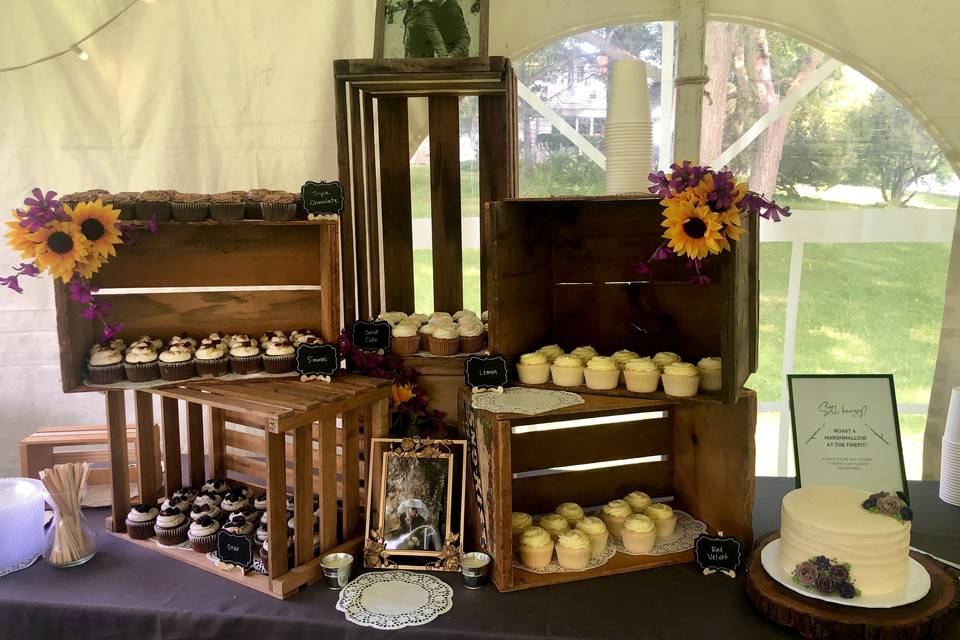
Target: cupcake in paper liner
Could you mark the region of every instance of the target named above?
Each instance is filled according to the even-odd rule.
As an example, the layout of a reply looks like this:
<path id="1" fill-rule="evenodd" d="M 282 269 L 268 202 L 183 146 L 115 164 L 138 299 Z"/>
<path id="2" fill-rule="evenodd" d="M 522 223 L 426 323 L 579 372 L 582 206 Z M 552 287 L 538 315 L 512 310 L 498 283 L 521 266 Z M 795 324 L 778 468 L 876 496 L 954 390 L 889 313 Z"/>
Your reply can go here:
<path id="1" fill-rule="evenodd" d="M 105 205 L 110 205 L 116 210 L 120 212 L 118 219 L 128 221 L 136 219 L 136 200 L 139 195 L 139 192 L 121 192 L 114 194 L 103 194 L 100 201 Z"/>
<path id="2" fill-rule="evenodd" d="M 269 189 L 250 189 L 245 193 L 244 210 L 244 217 L 247 219 L 263 219 L 261 205 L 263 198 L 273 191 Z"/>
<path id="3" fill-rule="evenodd" d="M 673 509 L 669 505 L 661 503 L 653 503 L 646 508 L 644 513 L 652 520 L 655 526 L 657 538 L 668 538 L 673 535 L 677 521 L 677 517 Z"/>
<path id="4" fill-rule="evenodd" d="M 552 512 L 541 517 L 538 522 L 538 526 L 543 529 L 556 541 L 559 535 L 570 529 L 566 519 L 561 515 Z"/>
<path id="5" fill-rule="evenodd" d="M 544 569 L 549 565 L 552 559 L 555 543 L 549 533 L 539 526 L 531 526 L 522 532 L 518 548 L 521 564 L 531 569 Z"/>
<path id="6" fill-rule="evenodd" d="M 641 393 L 651 393 L 657 390 L 660 380 L 660 370 L 651 358 L 638 358 L 627 361 L 624 365 L 623 376 L 627 389 L 632 392 Z"/>
<path id="7" fill-rule="evenodd" d="M 204 340 L 194 354 L 195 361 L 194 362 L 196 373 L 202 377 L 218 377 L 226 375 L 229 371 L 229 360 L 224 346 L 218 341 Z"/>
<path id="8" fill-rule="evenodd" d="M 280 340 L 275 339 L 267 343 L 262 358 L 265 371 L 274 374 L 283 374 L 292 372 L 295 365 L 295 350 L 291 343 L 284 339 Z"/>
<path id="9" fill-rule="evenodd" d="M 177 193 L 171 200 L 172 216 L 175 220 L 187 222 L 192 221 L 201 221 L 206 220 L 209 214 L 208 196 L 200 194 L 188 193 Z"/>
<path id="10" fill-rule="evenodd" d="M 152 381 L 158 378 L 160 374 L 158 364 L 158 355 L 152 346 L 148 346 L 144 343 L 139 343 L 135 346 L 132 346 L 125 355 L 124 362 L 124 367 L 127 380 L 135 383 Z"/>
<path id="11" fill-rule="evenodd" d="M 430 352 L 434 355 L 443 356 L 455 355 L 459 352 L 460 340 L 459 331 L 455 324 L 449 325 L 441 325 L 435 328 L 429 339 Z"/>
<path id="12" fill-rule="evenodd" d="M 170 202 L 177 192 L 170 190 L 149 190 L 140 193 L 137 198 L 135 212 L 136 210 L 136 218 L 141 221 L 149 221 L 154 218 L 157 222 L 165 222 L 170 220 L 172 216 L 171 206 Z"/>
<path id="13" fill-rule="evenodd" d="M 220 529 L 220 524 L 214 519 L 209 516 L 205 515 L 191 522 L 188 531 L 188 538 L 192 548 L 195 552 L 204 554 L 209 553 L 215 550 L 217 546 L 217 535 Z"/>
<path id="14" fill-rule="evenodd" d="M 481 351 L 486 343 L 487 335 L 483 324 L 474 316 L 464 316 L 458 324 L 458 329 L 460 337 L 459 350 L 463 353 L 473 353 Z"/>
<path id="15" fill-rule="evenodd" d="M 244 216 L 246 193 L 242 191 L 229 191 L 215 194 L 209 196 L 209 208 L 211 216 L 214 220 L 223 221 L 229 221 L 242 220 Z"/>
<path id="16" fill-rule="evenodd" d="M 511 516 L 512 534 L 514 549 L 516 549 L 520 541 L 522 534 L 525 530 L 533 525 L 533 519 L 529 514 L 520 512 L 513 512 Z"/>
<path id="17" fill-rule="evenodd" d="M 661 373 L 668 364 L 681 361 L 681 357 L 677 354 L 673 352 L 659 352 L 654 355 L 652 359 L 661 371 Z"/>
<path id="18" fill-rule="evenodd" d="M 593 516 L 587 516 L 576 523 L 576 529 L 581 531 L 587 535 L 590 543 L 590 558 L 596 558 L 600 556 L 606 551 L 609 533 L 605 524 L 600 518 Z"/>
<path id="19" fill-rule="evenodd" d="M 584 570 L 589 562 L 591 549 L 589 537 L 583 531 L 572 529 L 558 535 L 555 548 L 559 566 L 568 570 Z"/>
<path id="20" fill-rule="evenodd" d="M 420 349 L 420 336 L 417 327 L 414 327 L 412 323 L 405 323 L 401 321 L 392 327 L 391 332 L 391 352 L 397 355 L 411 355 L 417 353 Z"/>
<path id="21" fill-rule="evenodd" d="M 707 391 L 720 391 L 722 386 L 721 376 L 722 362 L 720 357 L 705 357 L 700 360 L 697 366 L 700 376 L 700 388 Z"/>
<path id="22" fill-rule="evenodd" d="M 546 345 L 538 349 L 537 352 L 545 356 L 552 365 L 556 360 L 556 359 L 565 354 L 564 350 L 557 344 L 553 344 L 549 345 Z"/>
<path id="23" fill-rule="evenodd" d="M 641 491 L 633 491 L 624 497 L 624 501 L 630 506 L 631 510 L 634 514 L 641 514 L 645 512 L 646 508 L 652 504 L 652 501 L 649 495 Z"/>
<path id="24" fill-rule="evenodd" d="M 536 352 L 521 355 L 520 360 L 517 365 L 517 371 L 519 382 L 526 384 L 543 384 L 548 382 L 550 378 L 550 372 L 551 366 L 544 354 Z"/>
<path id="25" fill-rule="evenodd" d="M 89 381 L 95 384 L 110 384 L 121 382 L 125 379 L 125 370 L 121 353 L 115 349 L 101 347 L 95 344 L 88 359 L 87 370 Z"/>
<path id="26" fill-rule="evenodd" d="M 438 326 L 436 324 L 424 323 L 420 327 L 418 331 L 420 339 L 420 351 L 430 351 L 430 337 Z"/>
<path id="27" fill-rule="evenodd" d="M 591 346 L 580 346 L 572 350 L 570 354 L 580 359 L 585 366 L 592 358 L 599 356 L 599 353 Z"/>
<path id="28" fill-rule="evenodd" d="M 184 344 L 172 344 L 169 348 L 159 354 L 159 366 L 161 378 L 168 381 L 179 381 L 188 379 L 194 376 L 194 358 L 192 350 Z"/>
<path id="29" fill-rule="evenodd" d="M 197 503 L 192 505 L 192 507 L 188 515 L 192 522 L 204 517 L 208 517 L 221 523 L 225 519 L 223 512 L 217 504 L 211 503 Z"/>
<path id="30" fill-rule="evenodd" d="M 661 376 L 664 391 L 667 395 L 677 397 L 691 397 L 697 395 L 699 384 L 699 372 L 697 368 L 690 364 L 681 362 L 675 362 L 666 365 Z"/>
<path id="31" fill-rule="evenodd" d="M 584 381 L 584 367 L 582 362 L 578 357 L 571 355 L 561 355 L 556 358 L 551 366 L 551 374 L 554 384 L 564 387 L 573 387 L 582 385 Z"/>
<path id="32" fill-rule="evenodd" d="M 181 544 L 187 541 L 187 537 L 189 526 L 189 519 L 178 509 L 171 507 L 160 511 L 157 517 L 154 527 L 154 531 L 158 541 L 161 545 L 168 546 L 173 546 Z"/>
<path id="33" fill-rule="evenodd" d="M 146 540 L 155 535 L 154 528 L 159 512 L 155 505 L 144 504 L 139 504 L 132 507 L 127 516 L 125 522 L 128 534 L 132 538 L 138 540 Z"/>
<path id="34" fill-rule="evenodd" d="M 570 528 L 574 528 L 578 522 L 584 518 L 584 511 L 578 504 L 571 502 L 566 502 L 559 505 L 555 508 L 555 513 L 563 517 Z"/>
<path id="35" fill-rule="evenodd" d="M 600 390 L 607 390 L 614 389 L 618 386 L 620 377 L 620 370 L 616 363 L 612 358 L 600 356 L 596 356 L 589 360 L 584 371 L 584 376 L 587 387 L 591 389 Z"/>
<path id="36" fill-rule="evenodd" d="M 621 539 L 625 549 L 631 553 L 647 554 L 651 552 L 657 537 L 655 522 L 649 516 L 642 514 L 632 514 L 625 519 L 621 531 Z"/>
<path id="37" fill-rule="evenodd" d="M 262 361 L 260 350 L 255 341 L 249 340 L 244 340 L 236 343 L 230 350 L 229 355 L 230 367 L 233 373 L 240 375 L 245 375 L 257 372 L 261 369 Z"/>
<path id="38" fill-rule="evenodd" d="M 622 500 L 614 500 L 609 502 L 601 508 L 600 516 L 611 535 L 616 538 L 620 538 L 622 533 L 622 527 L 623 523 L 628 516 L 632 515 L 632 510 L 626 501 Z"/>
<path id="39" fill-rule="evenodd" d="M 300 197 L 296 194 L 280 191 L 273 191 L 262 197 L 261 202 L 261 209 L 264 220 L 273 221 L 287 221 L 292 220 L 296 217 L 297 205 Z"/>

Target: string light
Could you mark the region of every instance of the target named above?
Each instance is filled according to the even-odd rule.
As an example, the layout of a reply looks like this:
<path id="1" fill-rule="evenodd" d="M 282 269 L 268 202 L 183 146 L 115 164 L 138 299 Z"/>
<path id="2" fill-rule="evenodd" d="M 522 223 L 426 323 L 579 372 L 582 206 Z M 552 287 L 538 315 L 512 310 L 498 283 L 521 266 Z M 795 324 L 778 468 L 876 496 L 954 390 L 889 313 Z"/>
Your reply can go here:
<path id="1" fill-rule="evenodd" d="M 132 0 L 129 3 L 109 19 L 65 49 L 23 64 L 2 68 L 0 68 L 0 73 L 9 72 L 23 69 L 51 60 L 58 58 L 69 53 L 74 53 L 80 60 L 85 61 L 89 59 L 89 54 L 79 46 L 111 24 L 141 0 Z"/>

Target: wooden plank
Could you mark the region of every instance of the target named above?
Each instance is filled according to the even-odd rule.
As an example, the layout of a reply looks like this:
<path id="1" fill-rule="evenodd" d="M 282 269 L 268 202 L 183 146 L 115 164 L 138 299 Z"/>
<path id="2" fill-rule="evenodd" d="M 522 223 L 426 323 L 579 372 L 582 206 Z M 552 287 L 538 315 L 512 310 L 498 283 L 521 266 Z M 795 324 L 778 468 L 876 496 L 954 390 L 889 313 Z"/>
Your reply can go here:
<path id="1" fill-rule="evenodd" d="M 308 426 L 295 430 L 293 435 L 294 461 L 294 507 L 295 529 L 295 564 L 299 566 L 314 558 L 313 549 L 313 490 L 312 427 Z"/>
<path id="2" fill-rule="evenodd" d="M 355 208 L 352 199 L 352 183 L 354 178 L 351 173 L 350 150 L 350 138 L 347 96 L 347 81 L 340 79 L 348 69 L 348 61 L 338 59 L 334 64 L 334 74 L 337 79 L 334 84 L 335 112 L 337 139 L 337 155 L 339 180 L 343 186 L 344 202 L 344 209 L 341 215 L 340 228 L 340 241 L 343 301 L 343 312 L 346 323 L 358 319 L 357 304 L 356 266 L 354 260 L 354 230 L 353 223 Z"/>
<path id="3" fill-rule="evenodd" d="M 583 403 L 532 416 L 510 413 L 495 413 L 482 410 L 477 410 L 493 421 L 508 421 L 513 426 L 548 423 L 568 420 L 593 418 L 659 410 L 669 411 L 680 403 L 681 399 L 677 398 L 667 401 L 589 394 L 585 394 Z"/>
<path id="4" fill-rule="evenodd" d="M 321 235 L 319 256 L 323 297 L 323 304 L 320 319 L 320 337 L 328 343 L 337 344 L 343 323 L 341 316 L 341 297 L 340 290 L 341 269 L 338 257 L 340 253 L 340 236 L 337 228 L 327 226 Z"/>
<path id="5" fill-rule="evenodd" d="M 257 291 L 179 292 L 111 295 L 107 300 L 113 305 L 111 313 L 116 317 L 123 318 L 125 327 L 121 335 L 127 340 L 143 334 L 165 336 L 171 332 L 171 327 L 183 327 L 193 335 L 200 335 L 216 331 L 244 332 L 250 335 L 257 335 L 277 327 L 295 327 L 310 326 L 323 311 L 323 302 L 320 290 L 301 290 Z"/>
<path id="6" fill-rule="evenodd" d="M 499 548 L 494 551 L 499 559 L 494 566 L 509 583 L 513 581 L 511 570 L 514 553 L 512 538 L 512 511 L 520 511 L 515 493 L 511 492 L 512 472 L 512 448 L 511 425 L 505 421 L 496 421 L 489 424 L 493 427 L 492 442 L 494 448 L 491 454 L 494 466 L 492 484 L 496 493 L 494 499 L 501 504 L 490 515 L 496 538 L 499 542 Z M 549 512 L 551 510 L 531 511 L 530 513 Z"/>
<path id="7" fill-rule="evenodd" d="M 286 381 L 280 380 L 269 383 L 270 388 L 284 394 L 300 398 L 306 403 L 310 403 L 313 409 L 317 405 L 322 406 L 345 399 L 346 395 L 335 390 L 333 388 L 319 385 L 327 383 L 310 384 L 292 380 Z"/>
<path id="8" fill-rule="evenodd" d="M 550 513 L 559 503 L 571 501 L 586 507 L 602 505 L 613 499 L 620 498 L 635 490 L 641 490 L 654 497 L 673 496 L 673 464 L 671 460 L 654 462 L 646 462 L 614 467 L 572 471 L 553 474 L 514 478 L 512 482 L 513 500 L 513 510 L 529 513 Z"/>
<path id="9" fill-rule="evenodd" d="M 224 410 L 216 407 L 209 407 L 210 441 L 211 445 L 210 456 L 212 459 L 213 477 L 218 478 L 224 478 L 226 475 L 226 465 L 225 461 L 226 449 L 226 430 L 224 418 Z"/>
<path id="10" fill-rule="evenodd" d="M 326 225 L 306 226 L 260 225 L 186 226 L 166 226 L 156 235 L 142 233 L 130 258 L 121 255 L 103 265 L 93 278 L 94 285 L 103 289 L 116 288 L 299 285 L 321 285 L 320 261 L 314 260 L 318 240 Z M 134 259 L 137 268 L 130 268 Z"/>
<path id="11" fill-rule="evenodd" d="M 271 586 L 275 596 L 285 598 L 296 593 L 299 588 L 319 580 L 323 575 L 321 563 L 323 554 L 303 565 L 295 567 L 271 582 Z M 326 553 L 348 553 L 357 558 L 361 552 L 363 541 L 362 537 L 355 537 L 338 546 L 329 549 Z"/>
<path id="12" fill-rule="evenodd" d="M 565 391 L 580 394 L 587 394 L 651 400 L 660 400 L 666 402 L 696 403 L 703 402 L 712 403 L 727 402 L 721 391 L 706 391 L 701 389 L 696 396 L 684 398 L 670 396 L 661 391 L 646 393 L 633 392 L 621 386 L 614 389 L 592 389 L 584 385 L 572 387 L 563 387 L 550 383 L 533 385 L 517 382 L 516 386 Z"/>
<path id="13" fill-rule="evenodd" d="M 343 453 L 343 474 L 344 494 L 342 500 L 343 507 L 342 524 L 342 537 L 346 539 L 356 535 L 363 525 L 360 520 L 359 483 L 359 461 L 360 447 L 359 412 L 354 410 L 343 414 L 342 418 L 344 442 Z"/>
<path id="14" fill-rule="evenodd" d="M 358 308 L 359 318 L 370 318 L 370 302 L 367 217 L 363 136 L 363 123 L 361 109 L 361 92 L 354 84 L 349 87 L 350 147 L 353 181 L 353 201 L 356 253 L 356 278 L 358 293 Z"/>
<path id="15" fill-rule="evenodd" d="M 367 216 L 367 235 L 368 241 L 370 316 L 375 318 L 386 309 L 381 308 L 383 295 L 381 278 L 380 223 L 377 165 L 377 136 L 374 117 L 375 113 L 374 100 L 371 94 L 363 92 L 363 117 L 362 132 L 364 145 Z"/>
<path id="16" fill-rule="evenodd" d="M 318 445 L 320 454 L 319 477 L 319 498 L 320 504 L 319 524 L 320 548 L 325 552 L 335 546 L 337 541 L 337 481 L 336 464 L 337 460 L 336 447 L 336 418 L 324 418 L 314 428 L 314 432 Z"/>
<path id="17" fill-rule="evenodd" d="M 143 501 L 154 501 L 159 494 L 160 479 L 156 474 L 156 468 L 155 464 L 161 453 L 155 448 L 154 431 L 153 402 L 152 397 L 149 393 L 142 391 L 134 391 L 137 432 L 138 488 Z"/>
<path id="18" fill-rule="evenodd" d="M 70 451 L 72 452 L 53 453 L 52 460 L 52 464 L 60 464 L 88 462 L 92 466 L 110 462 L 110 456 L 109 451 Z"/>
<path id="19" fill-rule="evenodd" d="M 163 455 L 166 491 L 168 495 L 183 486 L 182 463 L 180 432 L 179 408 L 177 400 L 169 397 L 161 397 L 161 416 L 163 436 Z"/>
<path id="20" fill-rule="evenodd" d="M 112 498 L 111 503 L 111 525 L 110 530 L 122 533 L 126 531 L 125 520 L 130 508 L 128 455 L 125 402 L 124 391 L 110 391 L 105 393 L 105 409 L 107 420 L 108 438 L 110 453 Z"/>
<path id="21" fill-rule="evenodd" d="M 206 476 L 205 467 L 203 424 L 203 406 L 194 402 L 187 402 L 188 460 L 190 485 L 198 489 L 204 484 Z"/>
<path id="22" fill-rule="evenodd" d="M 514 473 L 556 467 L 644 457 L 658 455 L 672 455 L 673 443 L 672 419 L 668 418 L 657 418 L 627 422 L 591 425 L 553 430 L 548 432 L 532 432 L 512 434 L 512 468 Z M 549 446 L 544 445 L 545 439 L 549 440 Z"/>
<path id="23" fill-rule="evenodd" d="M 581 572 L 565 572 L 549 574 L 539 574 L 521 569 L 513 569 L 513 582 L 512 587 L 502 591 L 514 591 L 547 586 L 650 569 L 658 567 L 690 563 L 694 561 L 693 550 L 656 556 L 635 556 L 622 553 L 617 553 L 602 566 Z"/>
<path id="24" fill-rule="evenodd" d="M 232 411 L 244 412 L 251 415 L 275 420 L 293 414 L 292 410 L 286 408 L 232 398 L 187 387 L 154 388 L 151 392 L 160 395 Z"/>
<path id="25" fill-rule="evenodd" d="M 408 111 L 406 98 L 391 98 L 378 99 L 378 126 L 380 157 L 380 185 L 382 209 L 382 233 L 385 304 L 388 309 L 412 312 L 415 306 L 414 288 L 411 197 Z"/>
<path id="26" fill-rule="evenodd" d="M 54 290 L 57 321 L 57 334 L 60 356 L 60 369 L 62 389 L 66 393 L 83 390 L 82 374 L 85 364 L 88 350 L 95 340 L 99 340 L 100 334 L 94 334 L 94 326 L 92 322 L 83 318 L 81 314 L 85 306 L 70 300 L 68 285 L 56 279 L 53 286 Z"/>
<path id="27" fill-rule="evenodd" d="M 508 62 L 506 58 L 501 56 L 480 56 L 482 57 L 459 58 L 353 59 L 336 61 L 335 68 L 338 77 L 353 78 L 358 76 L 377 75 L 393 77 L 400 73 L 405 77 L 430 77 L 434 75 L 447 73 L 458 77 L 488 73 L 502 74 L 505 66 Z"/>
<path id="28" fill-rule="evenodd" d="M 212 393 L 232 398 L 294 410 L 305 411 L 314 407 L 319 403 L 313 402 L 305 402 L 303 398 L 292 395 L 284 394 L 268 383 L 244 384 L 224 384 L 206 388 Z"/>
<path id="29" fill-rule="evenodd" d="M 264 434 L 267 459 L 267 474 L 266 479 L 269 522 L 275 525 L 268 527 L 268 571 L 272 581 L 288 570 L 287 534 L 285 525 L 275 526 L 286 522 L 286 470 L 284 452 L 284 436 L 265 432 Z"/>
<path id="30" fill-rule="evenodd" d="M 224 458 L 226 463 L 227 473 L 226 477 L 230 477 L 230 472 L 234 472 L 245 477 L 254 479 L 262 485 L 266 485 L 267 471 L 267 463 L 262 459 L 258 459 L 251 457 L 227 453 Z M 285 468 L 284 473 L 286 491 L 292 491 L 295 486 L 295 477 L 293 468 Z"/>
<path id="31" fill-rule="evenodd" d="M 454 313 L 463 307 L 460 160 L 459 99 L 455 96 L 435 96 L 429 98 L 430 182 L 431 192 L 432 248 L 434 309 Z"/>

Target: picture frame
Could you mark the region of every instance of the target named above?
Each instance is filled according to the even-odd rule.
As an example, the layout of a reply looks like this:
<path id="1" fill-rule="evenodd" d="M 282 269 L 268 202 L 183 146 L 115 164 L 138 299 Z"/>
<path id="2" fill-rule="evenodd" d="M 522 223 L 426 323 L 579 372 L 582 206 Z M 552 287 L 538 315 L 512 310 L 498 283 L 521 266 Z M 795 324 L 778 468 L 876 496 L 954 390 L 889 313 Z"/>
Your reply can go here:
<path id="1" fill-rule="evenodd" d="M 464 530 L 466 463 L 467 442 L 463 440 L 438 440 L 409 437 L 407 438 L 371 438 L 371 463 L 369 471 L 364 546 L 364 564 L 365 568 L 458 571 Z"/>
<path id="2" fill-rule="evenodd" d="M 803 473 L 817 477 L 821 484 L 838 484 L 860 488 L 867 491 L 900 491 L 909 496 L 904 462 L 893 374 L 788 374 L 787 379 L 797 488 L 802 486 Z M 846 448 L 852 448 L 853 454 L 839 460 L 834 451 L 846 456 Z M 816 423 L 811 416 L 820 416 Z M 893 482 L 887 481 L 892 477 L 897 479 Z"/>
<path id="3" fill-rule="evenodd" d="M 377 0 L 374 53 L 374 60 L 395 59 L 427 59 L 439 57 L 485 57 L 489 55 L 489 0 Z M 466 55 L 438 55 L 428 34 L 411 39 L 409 47 L 406 42 L 407 25 L 418 17 L 419 10 L 436 9 L 428 5 L 446 5 L 455 2 L 463 16 L 463 25 L 469 34 L 469 44 L 466 49 Z M 444 11 L 441 7 L 439 20 L 421 20 L 417 22 L 438 24 L 440 28 L 458 19 L 455 11 Z M 448 31 L 447 38 L 454 38 L 449 33 L 450 29 L 442 28 L 441 32 Z M 419 31 L 433 31 L 427 26 Z M 425 54 L 432 51 L 432 55 Z"/>

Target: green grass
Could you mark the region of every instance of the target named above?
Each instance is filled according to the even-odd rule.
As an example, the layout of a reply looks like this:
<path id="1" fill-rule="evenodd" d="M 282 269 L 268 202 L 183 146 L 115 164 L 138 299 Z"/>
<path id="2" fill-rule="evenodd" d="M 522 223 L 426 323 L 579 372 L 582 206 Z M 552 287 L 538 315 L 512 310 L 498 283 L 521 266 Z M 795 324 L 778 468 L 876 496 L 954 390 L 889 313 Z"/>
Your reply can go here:
<path id="1" fill-rule="evenodd" d="M 427 249 L 414 250 L 414 267 L 416 312 L 428 314 L 434 312 L 432 283 L 433 279 L 432 251 Z M 480 300 L 480 249 L 463 249 L 463 284 L 464 304 L 465 308 L 473 310 L 478 314 L 482 311 Z"/>
<path id="2" fill-rule="evenodd" d="M 411 177 L 412 214 L 413 219 L 431 217 L 430 178 L 430 166 L 412 165 L 410 169 Z M 479 175 L 477 171 L 462 169 L 461 174 L 461 217 L 479 217 Z"/>

